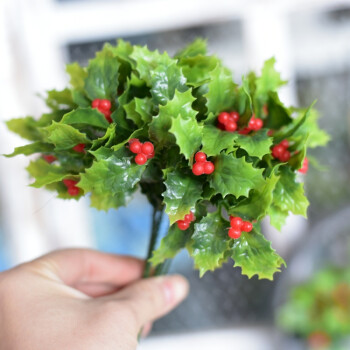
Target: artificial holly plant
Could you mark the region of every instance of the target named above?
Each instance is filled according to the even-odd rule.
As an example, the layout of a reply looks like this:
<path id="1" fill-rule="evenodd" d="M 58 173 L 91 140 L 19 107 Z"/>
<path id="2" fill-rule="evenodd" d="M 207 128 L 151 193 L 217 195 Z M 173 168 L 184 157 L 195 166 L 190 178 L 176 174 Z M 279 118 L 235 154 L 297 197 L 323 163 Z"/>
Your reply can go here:
<path id="1" fill-rule="evenodd" d="M 7 121 L 8 129 L 33 142 L 25 146 L 19 147 L 9 156 L 39 154 L 26 169 L 35 180 L 31 187 L 43 187 L 57 193 L 59 198 L 76 200 L 85 195 L 89 195 L 93 207 L 104 211 L 126 205 L 139 188 L 154 208 L 146 274 L 159 273 L 167 260 L 172 258 L 183 248 L 187 249 L 201 275 L 220 266 L 231 257 L 244 275 L 271 279 L 284 262 L 260 231 L 260 221 L 269 214 L 272 225 L 280 229 L 289 213 L 306 216 L 308 202 L 297 174 L 298 169 L 305 173 L 307 169 L 306 157 L 307 148 L 326 144 L 328 137 L 317 125 L 317 114 L 311 107 L 307 109 L 286 108 L 277 95 L 278 88 L 286 83 L 275 70 L 273 58 L 265 62 L 260 76 L 250 73 L 242 79 L 241 86 L 233 82 L 231 73 L 216 56 L 207 55 L 206 42 L 198 39 L 171 58 L 166 52 L 150 51 L 147 47 L 133 46 L 121 40 L 114 46 L 107 44 L 85 68 L 76 63 L 67 65 L 67 71 L 70 76 L 70 88 L 48 91 L 46 102 L 51 111 L 36 119 L 31 116 Z M 155 251 L 163 211 L 168 215 L 170 223 L 169 231 Z"/>

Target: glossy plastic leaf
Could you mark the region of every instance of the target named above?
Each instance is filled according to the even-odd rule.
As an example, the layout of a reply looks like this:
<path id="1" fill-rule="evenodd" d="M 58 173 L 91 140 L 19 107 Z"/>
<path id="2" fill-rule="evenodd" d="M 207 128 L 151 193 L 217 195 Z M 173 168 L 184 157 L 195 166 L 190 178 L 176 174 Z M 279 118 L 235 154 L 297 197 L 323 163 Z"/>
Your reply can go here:
<path id="1" fill-rule="evenodd" d="M 184 173 L 179 170 L 174 170 L 166 174 L 167 176 L 165 182 L 166 190 L 163 194 L 164 202 L 166 206 L 165 211 L 169 216 L 171 226 L 175 221 L 184 219 L 184 216 L 194 209 L 196 202 L 201 198 L 202 190 L 202 182 L 197 178 L 187 173 Z"/>
<path id="2" fill-rule="evenodd" d="M 277 230 L 281 231 L 283 226 L 284 226 L 289 213 L 288 211 L 284 211 L 275 205 L 271 205 L 268 211 L 268 214 L 270 218 L 270 224 L 276 228 Z"/>
<path id="3" fill-rule="evenodd" d="M 72 97 L 71 91 L 67 88 L 65 89 L 60 91 L 56 90 L 53 90 L 47 91 L 47 95 L 48 95 L 45 101 L 48 107 L 49 107 L 53 110 L 66 109 L 71 109 L 76 107 L 76 105 L 73 100 Z"/>
<path id="4" fill-rule="evenodd" d="M 145 123 L 149 123 L 152 119 L 152 112 L 153 104 L 151 99 L 146 97 L 147 98 L 139 99 L 141 98 L 136 98 L 134 99 L 135 103 L 135 111 L 140 115 L 143 122 Z"/>
<path id="5" fill-rule="evenodd" d="M 62 120 L 62 123 L 67 124 L 73 125 L 78 124 L 83 124 L 100 128 L 107 129 L 109 125 L 108 121 L 106 119 L 103 114 L 96 109 L 92 108 L 79 108 L 69 113 L 65 114 Z"/>
<path id="6" fill-rule="evenodd" d="M 222 218 L 219 212 L 215 212 L 207 215 L 206 217 L 202 218 L 200 222 L 195 224 L 194 234 L 192 236 L 191 243 L 189 249 L 190 253 L 194 260 L 195 267 L 199 269 L 201 278 L 207 270 L 212 271 L 221 266 L 225 259 L 225 253 L 229 248 L 229 239 L 227 233 L 229 224 L 224 220 Z"/>
<path id="7" fill-rule="evenodd" d="M 86 70 L 80 66 L 77 62 L 73 62 L 75 63 L 69 64 L 66 67 L 66 71 L 70 76 L 70 85 L 75 89 L 79 90 L 83 90 L 85 84 L 85 80 L 88 74 Z"/>
<path id="8" fill-rule="evenodd" d="M 268 99 L 267 103 L 268 109 L 268 115 L 264 123 L 264 127 L 271 129 L 278 129 L 292 122 L 292 118 L 290 117 L 289 113 L 283 104 L 279 99 L 277 92 L 268 92 Z"/>
<path id="9" fill-rule="evenodd" d="M 47 143 L 39 142 L 35 142 L 24 146 L 16 147 L 14 151 L 10 154 L 4 155 L 7 157 L 13 157 L 20 154 L 25 155 L 30 155 L 36 153 L 41 153 L 50 152 L 54 150 L 54 149 L 53 145 Z"/>
<path id="10" fill-rule="evenodd" d="M 193 57 L 199 55 L 205 55 L 207 51 L 207 41 L 199 38 L 189 44 L 184 48 L 180 50 L 175 54 L 175 58 L 182 58 Z"/>
<path id="11" fill-rule="evenodd" d="M 7 127 L 13 132 L 26 139 L 32 141 L 37 141 L 42 140 L 42 135 L 40 131 L 38 129 L 38 124 L 36 120 L 32 117 L 28 116 L 29 117 L 19 118 L 13 119 L 6 122 Z"/>
<path id="12" fill-rule="evenodd" d="M 233 252 L 232 257 L 235 263 L 233 267 L 241 267 L 242 271 L 242 274 L 246 275 L 250 278 L 257 274 L 259 279 L 266 279 L 273 280 L 273 273 L 280 272 L 282 265 L 286 265 L 284 261 L 275 251 L 271 246 L 271 243 L 265 239 L 263 235 L 255 228 L 249 233 L 242 233 L 241 237 L 235 240 L 232 249 Z"/>
<path id="13" fill-rule="evenodd" d="M 252 164 L 246 162 L 244 158 L 236 158 L 231 154 L 227 155 L 225 154 L 221 154 L 216 158 L 215 165 L 215 170 L 210 181 L 211 186 L 219 193 L 220 193 L 224 196 L 231 194 L 237 198 L 241 196 L 248 197 L 250 190 L 259 188 L 265 184 L 265 181 L 262 175 L 263 169 L 253 168 Z"/>

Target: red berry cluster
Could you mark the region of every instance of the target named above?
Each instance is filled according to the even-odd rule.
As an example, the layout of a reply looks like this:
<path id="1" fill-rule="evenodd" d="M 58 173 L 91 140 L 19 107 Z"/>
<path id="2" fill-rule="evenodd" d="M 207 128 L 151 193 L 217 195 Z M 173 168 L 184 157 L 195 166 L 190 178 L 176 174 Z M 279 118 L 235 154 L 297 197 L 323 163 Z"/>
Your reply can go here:
<path id="1" fill-rule="evenodd" d="M 243 221 L 240 217 L 236 217 L 230 216 L 230 223 L 231 227 L 228 232 L 228 236 L 233 239 L 238 239 L 241 235 L 242 232 L 247 232 L 247 233 L 251 231 L 253 227 L 252 223 L 248 221 Z"/>
<path id="2" fill-rule="evenodd" d="M 286 162 L 290 159 L 291 155 L 289 151 L 288 150 L 289 144 L 288 140 L 285 139 L 278 144 L 272 147 L 272 156 L 277 159 L 278 159 L 282 162 Z"/>
<path id="3" fill-rule="evenodd" d="M 76 185 L 77 183 L 77 181 L 69 179 L 64 179 L 63 182 L 67 188 L 70 196 L 76 196 L 78 195 L 80 190 L 79 189 Z"/>
<path id="4" fill-rule="evenodd" d="M 105 99 L 94 99 L 92 102 L 92 108 L 96 108 L 102 113 L 103 113 L 106 119 L 109 123 L 112 123 L 111 114 L 111 110 L 110 112 L 111 107 L 111 103 L 109 100 Z"/>
<path id="5" fill-rule="evenodd" d="M 233 132 L 237 130 L 237 123 L 239 119 L 240 116 L 239 116 L 238 112 L 234 111 L 232 112 L 221 112 L 218 117 L 218 127 L 223 130 L 230 131 L 228 132 Z"/>
<path id="6" fill-rule="evenodd" d="M 306 174 L 308 170 L 308 165 L 309 163 L 307 158 L 305 157 L 301 168 L 298 171 L 303 174 Z"/>
<path id="7" fill-rule="evenodd" d="M 207 155 L 203 152 L 197 152 L 195 156 L 195 160 L 196 162 L 193 166 L 192 171 L 194 175 L 198 176 L 203 174 L 207 174 L 208 175 L 212 173 L 215 169 L 213 162 L 207 161 Z"/>
<path id="8" fill-rule="evenodd" d="M 152 143 L 148 141 L 143 143 L 142 143 L 137 139 L 130 139 L 129 142 L 129 147 L 130 151 L 136 154 L 135 160 L 136 164 L 141 165 L 146 164 L 147 160 L 154 157 L 154 147 Z"/>
<path id="9" fill-rule="evenodd" d="M 84 153 L 85 151 L 85 149 L 86 145 L 82 143 L 83 144 L 77 144 L 77 145 L 73 147 L 73 150 L 79 153 Z"/>
<path id="10" fill-rule="evenodd" d="M 55 161 L 56 160 L 58 159 L 54 156 L 52 155 L 42 155 L 42 157 L 47 163 L 51 163 Z"/>
<path id="11" fill-rule="evenodd" d="M 189 227 L 191 222 L 195 220 L 195 218 L 194 214 L 190 211 L 190 213 L 185 215 L 183 220 L 179 220 L 176 222 L 180 230 L 185 230 Z"/>

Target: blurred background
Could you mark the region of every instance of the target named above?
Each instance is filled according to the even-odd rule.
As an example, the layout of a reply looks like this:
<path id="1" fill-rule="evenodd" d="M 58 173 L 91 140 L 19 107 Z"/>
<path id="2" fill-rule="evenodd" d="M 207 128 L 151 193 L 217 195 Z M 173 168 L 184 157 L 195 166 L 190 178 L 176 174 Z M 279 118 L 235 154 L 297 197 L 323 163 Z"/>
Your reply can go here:
<path id="1" fill-rule="evenodd" d="M 350 0 L 328 0 L 236 0 L 108 0 L 0 0 L 0 154 L 7 153 L 26 142 L 7 131 L 3 121 L 25 115 L 39 116 L 46 110 L 43 102 L 36 95 L 44 95 L 45 90 L 64 88 L 68 81 L 64 67 L 65 63 L 76 61 L 84 65 L 105 42 L 114 42 L 118 38 L 172 54 L 197 37 L 207 38 L 209 51 L 218 55 L 233 72 L 236 83 L 249 69 L 260 70 L 265 59 L 276 56 L 277 68 L 290 83 L 281 92 L 281 99 L 288 105 L 308 106 L 315 98 L 321 117 L 320 124 L 333 137 L 328 147 L 313 151 L 310 155 L 319 158 L 320 169 L 311 168 L 305 178 L 307 192 L 310 200 L 309 220 L 291 217 L 282 233 L 276 232 L 265 222 L 264 230 L 278 252 L 287 261 L 288 267 L 278 274 L 274 282 L 246 278 L 229 262 L 220 270 L 199 279 L 198 272 L 192 270 L 192 260 L 182 252 L 172 265 L 172 271 L 183 273 L 191 280 L 191 295 L 176 311 L 155 323 L 150 337 L 140 345 L 140 349 L 208 349 L 218 345 L 225 349 L 308 349 L 307 337 L 316 349 L 319 344 L 329 344 L 340 349 L 349 349 L 346 338 L 350 331 L 350 282 L 347 271 L 349 266 L 350 206 Z M 77 246 L 94 247 L 104 251 L 145 257 L 148 240 L 151 208 L 141 195 L 137 195 L 128 207 L 106 213 L 89 208 L 88 200 L 81 202 L 57 200 L 52 194 L 26 186 L 31 182 L 24 169 L 29 161 L 24 157 L 9 159 L 0 156 L 0 271 L 56 248 Z M 297 293 L 294 287 L 302 283 L 310 283 L 314 286 Z M 339 301 L 334 295 L 339 285 L 343 285 Z M 329 322 L 313 324 L 324 316 Z M 305 324 L 304 333 L 295 325 Z M 334 302 L 327 302 L 328 293 Z M 322 300 L 315 306 L 315 299 Z"/>

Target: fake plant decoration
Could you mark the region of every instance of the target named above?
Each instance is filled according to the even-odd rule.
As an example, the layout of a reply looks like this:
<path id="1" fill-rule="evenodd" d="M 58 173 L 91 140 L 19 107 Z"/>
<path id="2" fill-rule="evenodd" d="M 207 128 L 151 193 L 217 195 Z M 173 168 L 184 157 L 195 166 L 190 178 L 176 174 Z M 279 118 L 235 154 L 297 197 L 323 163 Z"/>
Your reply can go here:
<path id="1" fill-rule="evenodd" d="M 126 205 L 139 188 L 147 197 L 154 209 L 152 232 L 145 275 L 160 273 L 164 262 L 172 258 L 183 248 L 187 249 L 201 275 L 220 266 L 231 257 L 246 276 L 271 279 L 284 262 L 260 232 L 260 221 L 268 214 L 274 226 L 280 229 L 289 213 L 306 216 L 308 201 L 304 194 L 303 184 L 298 181 L 298 170 L 305 172 L 307 148 L 325 144 L 328 136 L 317 127 L 317 115 L 313 109 L 286 108 L 279 99 L 277 89 L 285 83 L 274 69 L 274 58 L 266 62 L 259 77 L 252 73 L 243 78 L 241 87 L 233 82 L 231 73 L 216 56 L 207 56 L 205 40 L 197 40 L 170 58 L 166 52 L 151 51 L 146 47 L 134 46 L 120 40 L 117 46 L 106 44 L 85 69 L 74 63 L 67 66 L 67 71 L 70 76 L 70 87 L 60 91 L 49 91 L 45 102 L 51 111 L 36 119 L 29 117 L 10 120 L 7 124 L 10 129 L 33 143 L 18 148 L 9 156 L 39 154 L 26 169 L 35 180 L 32 186 L 41 187 L 56 192 L 59 198 L 76 200 L 85 195 L 90 196 L 91 206 L 104 211 Z M 170 226 L 168 233 L 155 251 L 161 218 L 164 211 L 169 216 Z"/>

